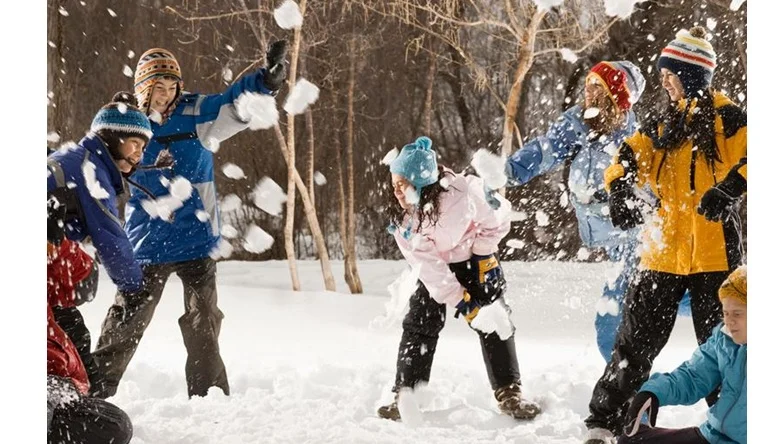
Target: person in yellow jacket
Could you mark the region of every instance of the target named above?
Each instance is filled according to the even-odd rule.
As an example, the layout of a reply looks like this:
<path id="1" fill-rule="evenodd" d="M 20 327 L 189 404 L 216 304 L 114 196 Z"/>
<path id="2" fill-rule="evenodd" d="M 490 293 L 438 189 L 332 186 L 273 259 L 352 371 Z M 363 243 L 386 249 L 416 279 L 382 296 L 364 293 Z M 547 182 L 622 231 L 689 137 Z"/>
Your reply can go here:
<path id="1" fill-rule="evenodd" d="M 612 165 L 605 170 L 604 177 L 609 194 L 609 208 L 612 224 L 625 230 L 643 224 L 640 271 L 628 288 L 625 309 L 610 362 L 595 387 L 589 407 L 587 444 L 609 443 L 620 434 L 628 402 L 648 376 L 654 360 L 666 343 L 673 328 L 679 303 L 686 291 L 690 290 L 692 316 L 698 343 L 703 344 L 720 321 L 722 308 L 717 295 L 720 285 L 743 261 L 740 224 L 735 205 L 746 191 L 747 114 L 723 94 L 710 88 L 717 57 L 702 27 L 694 27 L 689 32 L 682 30 L 663 50 L 657 62 L 662 85 L 671 99 L 670 105 L 660 117 L 653 118 L 622 143 Z M 649 185 L 659 201 L 656 211 L 649 220 L 644 221 L 639 200 L 635 195 L 636 186 Z M 715 393 L 707 401 L 717 400 Z"/>

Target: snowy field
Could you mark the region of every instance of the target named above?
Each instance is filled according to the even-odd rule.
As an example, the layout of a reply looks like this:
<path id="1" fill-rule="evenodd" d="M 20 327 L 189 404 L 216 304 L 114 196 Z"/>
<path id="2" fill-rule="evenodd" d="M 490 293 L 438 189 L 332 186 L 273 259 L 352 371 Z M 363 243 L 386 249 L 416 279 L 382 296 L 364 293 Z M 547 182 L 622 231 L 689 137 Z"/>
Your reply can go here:
<path id="1" fill-rule="evenodd" d="M 358 264 L 366 294 L 350 295 L 343 281 L 338 284 L 339 293 L 324 292 L 318 262 L 299 261 L 303 292 L 291 292 L 286 262 L 228 262 L 218 264 L 219 306 L 224 313 L 220 344 L 233 394 L 228 398 L 215 388 L 205 398 L 187 399 L 184 372 L 185 350 L 176 321 L 183 312 L 182 282 L 172 274 L 153 320 L 112 401 L 127 411 L 136 428 L 132 444 L 285 443 L 580 443 L 585 432 L 583 422 L 594 383 L 602 373 L 603 363 L 594 341 L 593 312 L 606 276 L 615 271 L 610 265 L 548 262 L 504 264 L 508 282 L 524 395 L 539 402 L 545 411 L 533 422 L 519 422 L 499 414 L 486 375 L 476 334 L 450 310 L 436 353 L 430 384 L 416 394 L 423 412 L 423 424 L 415 427 L 376 418 L 376 407 L 391 400 L 397 347 L 401 332 L 401 314 L 391 308 L 388 286 L 407 266 L 401 261 L 363 261 Z M 690 318 L 679 318 L 670 342 L 655 363 L 655 371 L 668 371 L 690 356 L 696 345 Z M 114 287 L 103 270 L 97 300 L 81 308 L 96 343 L 103 317 L 113 299 Z M 695 406 L 662 408 L 658 426 L 696 425 L 705 420 L 706 405 L 702 401 Z M 341 281 L 342 261 L 333 261 L 333 273 Z"/>

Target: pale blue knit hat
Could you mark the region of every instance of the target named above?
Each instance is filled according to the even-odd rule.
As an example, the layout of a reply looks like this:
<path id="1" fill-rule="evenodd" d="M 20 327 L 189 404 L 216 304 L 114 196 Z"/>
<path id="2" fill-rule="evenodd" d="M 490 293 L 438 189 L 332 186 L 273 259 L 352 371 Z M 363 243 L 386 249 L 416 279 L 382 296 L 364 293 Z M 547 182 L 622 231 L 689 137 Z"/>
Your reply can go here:
<path id="1" fill-rule="evenodd" d="M 438 181 L 438 170 L 436 154 L 432 149 L 432 140 L 426 136 L 422 136 L 417 138 L 415 142 L 404 146 L 396 159 L 390 164 L 390 171 L 394 174 L 402 175 L 408 182 L 414 186 L 419 193 L 421 189 Z"/>

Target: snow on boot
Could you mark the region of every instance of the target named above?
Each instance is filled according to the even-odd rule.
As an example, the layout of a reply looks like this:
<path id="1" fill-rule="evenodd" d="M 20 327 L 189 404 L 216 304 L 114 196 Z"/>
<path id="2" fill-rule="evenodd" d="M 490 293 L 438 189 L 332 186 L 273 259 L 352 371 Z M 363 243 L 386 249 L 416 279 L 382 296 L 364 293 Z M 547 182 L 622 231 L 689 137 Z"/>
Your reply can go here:
<path id="1" fill-rule="evenodd" d="M 395 421 L 401 421 L 401 416 L 399 412 L 398 405 L 399 394 L 397 392 L 392 403 L 388 405 L 382 406 L 377 410 L 377 415 L 383 419 L 387 419 Z"/>
<path id="2" fill-rule="evenodd" d="M 615 444 L 616 441 L 612 432 L 606 429 L 602 428 L 594 428 L 589 430 L 584 444 Z"/>
<path id="3" fill-rule="evenodd" d="M 500 388 L 495 391 L 495 397 L 501 412 L 510 416 L 516 419 L 522 419 L 524 420 L 533 419 L 542 411 L 537 403 L 522 398 L 520 385 L 515 383 Z"/>

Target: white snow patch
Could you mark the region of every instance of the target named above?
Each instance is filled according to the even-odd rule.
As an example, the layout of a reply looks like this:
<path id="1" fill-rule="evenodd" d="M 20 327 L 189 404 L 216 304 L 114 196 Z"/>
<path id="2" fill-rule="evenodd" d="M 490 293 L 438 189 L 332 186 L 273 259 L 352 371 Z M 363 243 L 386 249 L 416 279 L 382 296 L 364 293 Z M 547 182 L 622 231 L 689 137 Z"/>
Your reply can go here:
<path id="1" fill-rule="evenodd" d="M 420 201 L 420 197 L 416 189 L 412 186 L 408 186 L 404 191 L 405 201 L 410 205 L 415 205 Z"/>
<path id="2" fill-rule="evenodd" d="M 222 258 L 228 258 L 232 255 L 233 251 L 233 247 L 229 241 L 221 238 L 216 246 L 210 252 L 210 257 L 215 260 L 218 260 Z"/>
<path id="3" fill-rule="evenodd" d="M 598 108 L 594 107 L 590 107 L 585 110 L 584 111 L 583 115 L 585 119 L 590 119 L 595 117 L 599 115 L 600 114 L 600 110 Z"/>
<path id="4" fill-rule="evenodd" d="M 198 220 L 202 222 L 206 222 L 210 220 L 210 214 L 203 210 L 197 210 L 195 214 Z"/>
<path id="5" fill-rule="evenodd" d="M 222 170 L 223 174 L 227 177 L 233 179 L 242 179 L 246 177 L 242 169 L 238 165 L 228 162 L 223 165 Z"/>
<path id="6" fill-rule="evenodd" d="M 474 328 L 488 334 L 496 332 L 502 341 L 508 339 L 513 333 L 513 327 L 507 310 L 501 301 L 496 301 L 480 309 L 470 325 Z"/>
<path id="7" fill-rule="evenodd" d="M 538 7 L 538 9 L 549 9 L 553 7 L 557 7 L 563 4 L 565 0 L 533 0 L 534 2 Z"/>
<path id="8" fill-rule="evenodd" d="M 134 74 L 133 70 L 127 65 L 123 65 L 123 73 L 126 77 L 133 78 Z"/>
<path id="9" fill-rule="evenodd" d="M 251 130 L 266 129 L 273 127 L 278 122 L 279 116 L 279 112 L 274 97 L 269 95 L 250 92 L 245 92 L 236 99 L 235 106 L 238 115 L 243 121 L 248 122 L 248 125 Z"/>
<path id="10" fill-rule="evenodd" d="M 494 154 L 487 150 L 482 148 L 477 151 L 472 157 L 471 164 L 478 175 L 483 179 L 485 184 L 489 189 L 494 190 L 501 188 L 506 185 L 507 179 L 505 172 L 506 158 Z"/>
<path id="11" fill-rule="evenodd" d="M 729 9 L 733 11 L 737 11 L 744 4 L 746 0 L 732 0 L 729 6 Z"/>
<path id="12" fill-rule="evenodd" d="M 115 11 L 110 8 L 107 8 L 107 11 L 111 17 L 117 17 L 117 15 Z"/>
<path id="13" fill-rule="evenodd" d="M 707 18 L 706 23 L 708 29 L 712 31 L 716 28 L 718 21 L 712 18 Z"/>
<path id="14" fill-rule="evenodd" d="M 131 50 L 129 50 L 127 54 L 127 56 L 129 59 L 133 59 L 131 58 L 135 57 L 135 52 Z"/>
<path id="15" fill-rule="evenodd" d="M 316 85 L 301 77 L 296 83 L 287 98 L 283 108 L 288 114 L 297 115 L 301 114 L 319 98 L 319 89 Z"/>
<path id="16" fill-rule="evenodd" d="M 287 202 L 287 194 L 278 184 L 268 177 L 263 177 L 257 184 L 252 193 L 254 204 L 262 210 L 271 215 L 277 216 L 282 213 L 282 205 Z"/>
<path id="17" fill-rule="evenodd" d="M 399 150 L 396 148 L 394 148 L 388 152 L 381 161 L 382 164 L 389 165 L 397 158 L 399 154 Z"/>
<path id="18" fill-rule="evenodd" d="M 528 219 L 528 214 L 524 211 L 511 211 L 510 214 L 510 220 L 513 221 L 519 222 Z"/>
<path id="19" fill-rule="evenodd" d="M 162 115 L 159 111 L 152 109 L 154 110 L 151 110 L 148 116 L 150 121 L 160 124 L 162 123 L 162 119 L 163 119 Z"/>
<path id="20" fill-rule="evenodd" d="M 578 58 L 579 58 L 577 54 L 572 50 L 569 48 L 562 48 L 559 50 L 563 59 L 568 62 L 573 63 L 577 62 Z M 562 89 L 558 87 L 557 89 Z"/>
<path id="21" fill-rule="evenodd" d="M 535 214 L 537 225 L 541 227 L 548 226 L 550 222 L 550 219 L 548 214 L 542 210 L 537 210 Z"/>
<path id="22" fill-rule="evenodd" d="M 222 237 L 229 239 L 233 239 L 237 237 L 238 235 L 238 230 L 234 227 L 233 226 L 228 224 L 225 224 L 221 226 L 220 233 Z"/>
<path id="23" fill-rule="evenodd" d="M 83 165 L 82 170 L 85 180 L 86 185 L 91 196 L 97 199 L 106 199 L 109 197 L 109 193 L 101 186 L 96 177 L 96 167 L 94 163 L 88 161 Z"/>
<path id="24" fill-rule="evenodd" d="M 321 186 L 327 183 L 327 180 L 325 176 L 319 171 L 315 171 L 313 175 L 313 179 L 316 185 Z"/>
<path id="25" fill-rule="evenodd" d="M 618 302 L 614 299 L 606 297 L 601 297 L 596 304 L 596 312 L 602 316 L 609 314 L 612 316 L 618 316 L 619 312 L 619 307 Z"/>
<path id="26" fill-rule="evenodd" d="M 225 82 L 231 82 L 233 79 L 233 72 L 230 68 L 226 67 L 225 66 L 222 70 L 222 77 Z"/>
<path id="27" fill-rule="evenodd" d="M 629 18 L 633 11 L 635 3 L 641 3 L 647 0 L 604 0 L 605 11 L 608 16 L 618 16 L 622 19 Z"/>
<path id="28" fill-rule="evenodd" d="M 69 14 L 65 8 L 61 6 L 60 5 L 59 12 L 61 15 L 66 17 L 70 15 Z"/>
<path id="29" fill-rule="evenodd" d="M 252 224 L 248 228 L 244 236 L 245 240 L 243 246 L 246 251 L 253 253 L 262 253 L 270 248 L 274 241 L 273 237 L 256 225 Z"/>
<path id="30" fill-rule="evenodd" d="M 53 131 L 47 134 L 47 141 L 52 143 L 56 143 L 60 141 L 60 136 L 57 132 Z"/>
<path id="31" fill-rule="evenodd" d="M 511 239 L 506 242 L 507 246 L 517 249 L 521 249 L 524 248 L 526 244 L 523 240 L 519 239 Z"/>
<path id="32" fill-rule="evenodd" d="M 397 278 L 387 286 L 387 290 L 391 297 L 384 305 L 385 313 L 374 318 L 369 324 L 370 330 L 386 329 L 401 324 L 403 318 L 408 310 L 408 304 L 410 297 L 417 288 L 418 280 L 422 264 L 418 263 L 411 267 L 406 267 Z"/>
<path id="33" fill-rule="evenodd" d="M 222 198 L 220 203 L 220 207 L 221 211 L 225 213 L 235 211 L 241 207 L 242 203 L 241 199 L 235 194 L 229 194 Z"/>
<path id="34" fill-rule="evenodd" d="M 278 26 L 283 29 L 300 28 L 304 20 L 297 3 L 291 0 L 287 0 L 274 10 L 274 18 Z"/>
<path id="35" fill-rule="evenodd" d="M 226 44 L 225 46 L 228 51 L 230 52 L 234 52 L 234 47 L 230 45 Z"/>

